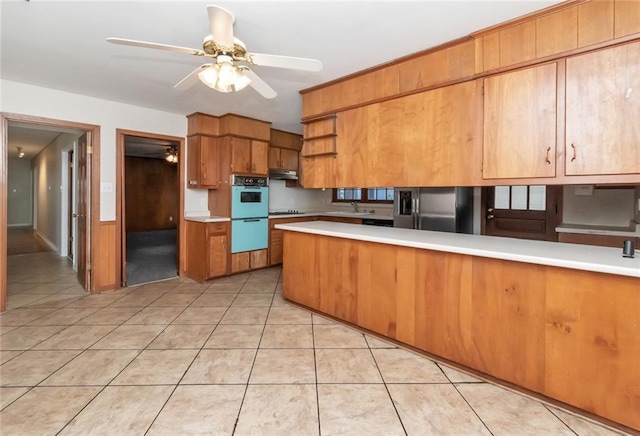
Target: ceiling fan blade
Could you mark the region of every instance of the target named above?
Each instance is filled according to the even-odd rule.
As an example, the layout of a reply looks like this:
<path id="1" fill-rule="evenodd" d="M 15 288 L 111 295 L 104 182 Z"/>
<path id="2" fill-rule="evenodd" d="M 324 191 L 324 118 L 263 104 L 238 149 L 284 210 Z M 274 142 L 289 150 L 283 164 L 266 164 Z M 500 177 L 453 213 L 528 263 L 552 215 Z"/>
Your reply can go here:
<path id="1" fill-rule="evenodd" d="M 155 43 L 110 37 L 106 40 L 111 43 L 130 46 L 148 48 L 163 50 L 168 51 L 184 53 L 199 56 L 204 56 L 205 54 L 202 50 L 170 45 Z"/>
<path id="2" fill-rule="evenodd" d="M 216 44 L 232 49 L 234 45 L 233 32 L 233 27 L 235 20 L 234 16 L 227 10 L 221 7 L 213 5 L 207 6 L 207 8 L 210 24 L 211 34 Z"/>
<path id="3" fill-rule="evenodd" d="M 274 90 L 256 74 L 252 71 L 248 69 L 244 70 L 244 74 L 251 79 L 251 83 L 249 85 L 255 89 L 259 93 L 264 97 L 268 99 L 274 99 L 277 95 L 276 91 Z"/>
<path id="4" fill-rule="evenodd" d="M 199 81 L 199 75 L 198 77 L 199 72 L 207 68 L 213 64 L 205 64 L 200 66 L 190 73 L 174 86 L 174 89 L 180 90 L 184 90 L 189 88 L 194 85 Z"/>
<path id="5" fill-rule="evenodd" d="M 284 56 L 267 54 L 251 53 L 249 55 L 252 63 L 256 65 L 292 69 L 310 71 L 319 71 L 322 69 L 323 65 L 321 61 L 314 59 Z"/>

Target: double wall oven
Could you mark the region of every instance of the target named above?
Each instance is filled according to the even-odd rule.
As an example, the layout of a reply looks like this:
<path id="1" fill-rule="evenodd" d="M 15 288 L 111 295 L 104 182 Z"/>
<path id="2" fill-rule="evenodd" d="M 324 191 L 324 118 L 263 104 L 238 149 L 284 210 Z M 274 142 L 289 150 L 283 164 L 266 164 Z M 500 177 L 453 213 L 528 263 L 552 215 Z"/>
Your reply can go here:
<path id="1" fill-rule="evenodd" d="M 264 177 L 240 176 L 233 175 L 232 179 L 231 198 L 231 252 L 236 253 L 257 250 L 266 249 L 268 245 L 268 179 Z"/>

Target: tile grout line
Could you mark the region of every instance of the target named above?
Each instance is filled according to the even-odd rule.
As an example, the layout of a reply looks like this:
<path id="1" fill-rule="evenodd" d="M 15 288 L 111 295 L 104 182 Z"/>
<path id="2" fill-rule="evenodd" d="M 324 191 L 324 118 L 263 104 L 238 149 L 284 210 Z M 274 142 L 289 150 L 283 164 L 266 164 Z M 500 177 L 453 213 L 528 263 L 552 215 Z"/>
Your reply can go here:
<path id="1" fill-rule="evenodd" d="M 393 407 L 397 417 L 400 423 L 405 435 L 406 436 L 408 435 L 405 425 L 401 417 L 395 402 L 390 392 L 381 370 L 373 352 L 373 350 L 370 345 L 366 338 L 365 334 L 361 332 L 363 339 L 367 345 L 370 354 L 378 371 L 386 392 L 391 403 Z"/>
<path id="2" fill-rule="evenodd" d="M 460 391 L 455 383 L 451 382 L 449 378 L 439 365 L 438 366 L 440 369 L 451 383 L 454 388 L 462 398 L 467 405 L 473 412 L 491 435 L 494 435 L 493 431 L 490 429 L 488 425 L 482 418 L 475 409 L 469 402 L 464 395 Z"/>

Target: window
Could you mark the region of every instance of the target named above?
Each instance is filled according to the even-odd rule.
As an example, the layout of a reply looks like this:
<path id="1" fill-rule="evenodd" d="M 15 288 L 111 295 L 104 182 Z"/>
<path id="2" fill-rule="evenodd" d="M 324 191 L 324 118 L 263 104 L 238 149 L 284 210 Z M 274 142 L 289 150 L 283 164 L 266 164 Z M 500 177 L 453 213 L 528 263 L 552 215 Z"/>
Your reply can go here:
<path id="1" fill-rule="evenodd" d="M 367 203 L 393 203 L 394 193 L 394 189 L 387 187 L 380 187 L 378 188 L 339 188 L 333 189 L 333 202 L 351 202 L 353 201 Z"/>
<path id="2" fill-rule="evenodd" d="M 542 211 L 546 211 L 546 186 L 495 186 L 494 209 L 501 209 Z"/>

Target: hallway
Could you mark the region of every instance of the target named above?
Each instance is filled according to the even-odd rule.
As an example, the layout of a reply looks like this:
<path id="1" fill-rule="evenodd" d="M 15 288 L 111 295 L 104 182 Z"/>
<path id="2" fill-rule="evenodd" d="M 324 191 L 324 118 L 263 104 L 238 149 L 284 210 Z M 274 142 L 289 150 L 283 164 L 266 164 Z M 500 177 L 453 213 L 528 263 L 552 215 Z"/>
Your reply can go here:
<path id="1" fill-rule="evenodd" d="M 8 227 L 7 232 L 7 255 L 10 256 L 33 253 L 53 251 L 51 247 L 40 237 L 36 233 L 34 229 L 30 226 L 19 226 L 15 227 Z"/>

